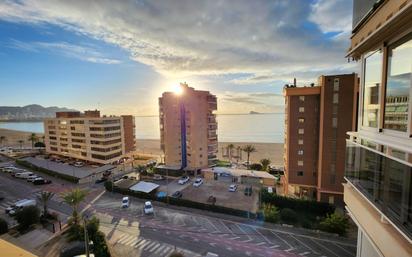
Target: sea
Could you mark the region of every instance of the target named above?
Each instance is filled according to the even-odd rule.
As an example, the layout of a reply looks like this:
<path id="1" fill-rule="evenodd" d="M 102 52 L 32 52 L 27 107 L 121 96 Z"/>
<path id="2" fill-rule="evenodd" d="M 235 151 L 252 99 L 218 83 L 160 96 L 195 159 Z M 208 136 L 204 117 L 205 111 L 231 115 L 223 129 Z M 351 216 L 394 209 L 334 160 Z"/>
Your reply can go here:
<path id="1" fill-rule="evenodd" d="M 269 114 L 225 114 L 217 115 L 218 129 L 218 140 L 221 142 L 244 142 L 267 143 L 284 143 L 284 113 L 271 113 Z M 136 138 L 141 139 L 160 139 L 159 122 L 159 116 L 135 116 L 136 134 Z M 41 122 L 0 122 L 0 128 L 37 133 L 44 133 L 43 123 Z"/>

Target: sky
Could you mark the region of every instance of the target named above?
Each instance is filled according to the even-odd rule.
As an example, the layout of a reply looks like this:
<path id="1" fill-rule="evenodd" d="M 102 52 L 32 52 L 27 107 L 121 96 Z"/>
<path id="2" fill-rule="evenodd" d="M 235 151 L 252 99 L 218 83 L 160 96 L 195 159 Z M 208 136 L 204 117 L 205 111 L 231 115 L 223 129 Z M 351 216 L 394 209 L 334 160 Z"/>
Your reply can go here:
<path id="1" fill-rule="evenodd" d="M 349 45 L 352 17 L 352 0 L 251 0 L 222 1 L 172 0 L 168 1 L 142 0 L 125 1 L 87 0 L 60 1 L 56 0 L 0 0 L 0 106 L 19 106 L 35 104 L 73 108 L 78 110 L 99 109 L 105 114 L 158 115 L 158 99 L 164 91 L 170 91 L 182 81 L 197 89 L 209 91 L 218 96 L 218 113 L 284 112 L 283 86 L 296 78 L 299 85 L 317 83 L 317 76 L 357 72 L 356 63 L 348 63 L 345 54 Z"/>

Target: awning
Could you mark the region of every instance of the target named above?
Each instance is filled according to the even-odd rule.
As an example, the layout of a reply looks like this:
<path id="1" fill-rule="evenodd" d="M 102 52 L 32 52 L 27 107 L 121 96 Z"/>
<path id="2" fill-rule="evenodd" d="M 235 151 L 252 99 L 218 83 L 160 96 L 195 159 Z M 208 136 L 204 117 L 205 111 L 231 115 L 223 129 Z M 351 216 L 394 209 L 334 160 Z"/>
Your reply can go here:
<path id="1" fill-rule="evenodd" d="M 147 193 L 149 193 L 158 188 L 160 186 L 154 183 L 141 181 L 141 182 L 138 183 L 129 188 L 130 190 L 135 191 Z"/>

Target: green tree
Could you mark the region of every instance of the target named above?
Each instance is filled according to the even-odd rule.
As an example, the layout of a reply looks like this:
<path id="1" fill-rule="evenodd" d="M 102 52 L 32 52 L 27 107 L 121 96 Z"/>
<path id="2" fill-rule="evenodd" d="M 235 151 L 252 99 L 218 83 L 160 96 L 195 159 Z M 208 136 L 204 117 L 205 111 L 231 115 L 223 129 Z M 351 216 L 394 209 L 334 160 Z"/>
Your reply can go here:
<path id="1" fill-rule="evenodd" d="M 232 160 L 233 150 L 235 148 L 234 144 L 228 144 L 226 148 L 227 148 L 229 159 L 230 162 Z"/>
<path id="2" fill-rule="evenodd" d="M 273 205 L 269 204 L 263 204 L 262 210 L 263 208 L 263 213 L 265 221 L 274 223 L 278 222 L 279 218 L 279 211 L 277 207 Z"/>
<path id="3" fill-rule="evenodd" d="M 347 218 L 343 215 L 336 212 L 335 213 L 328 215 L 327 216 L 324 220 L 320 222 L 320 229 L 327 232 L 334 233 L 338 234 L 342 236 L 346 235 L 347 230 L 349 226 L 349 222 Z"/>
<path id="4" fill-rule="evenodd" d="M 48 216 L 48 203 L 52 198 L 54 195 L 54 193 L 46 191 L 42 191 L 40 195 L 37 197 L 38 201 L 42 204 L 43 208 L 43 216 L 46 217 Z"/>
<path id="5" fill-rule="evenodd" d="M 20 230 L 24 230 L 28 228 L 32 225 L 38 223 L 40 219 L 40 210 L 35 206 L 27 206 L 29 207 L 24 207 L 21 211 L 17 212 L 15 218 L 16 220 L 19 224 L 19 228 Z"/>
<path id="6" fill-rule="evenodd" d="M 46 145 L 42 142 L 36 142 L 34 145 L 34 147 L 39 147 L 44 148 L 45 146 Z"/>
<path id="7" fill-rule="evenodd" d="M 32 148 L 34 147 L 34 143 L 38 141 L 38 138 L 35 133 L 31 133 L 31 134 L 28 139 L 28 141 L 31 141 L 32 147 Z"/>
<path id="8" fill-rule="evenodd" d="M 256 148 L 252 145 L 247 145 L 242 148 L 242 149 L 245 153 L 246 151 L 247 157 L 247 166 L 249 169 L 250 158 L 250 154 L 254 152 L 256 152 Z"/>
<path id="9" fill-rule="evenodd" d="M 94 217 L 93 217 L 88 221 L 87 222 L 87 226 L 88 235 L 90 238 L 94 238 L 97 234 L 99 230 L 99 228 L 100 222 L 98 218 Z"/>
<path id="10" fill-rule="evenodd" d="M 24 141 L 25 140 L 18 140 L 18 142 L 20 146 L 21 150 L 22 149 Z"/>
<path id="11" fill-rule="evenodd" d="M 250 164 L 249 168 L 252 170 L 256 170 L 259 171 L 263 170 L 263 168 L 261 164 L 259 163 L 252 163 L 254 164 Z"/>
<path id="12" fill-rule="evenodd" d="M 4 144 L 2 143 L 6 141 L 7 141 L 7 140 L 5 136 L 0 136 L 0 145 Z"/>
<path id="13" fill-rule="evenodd" d="M 0 235 L 1 235 L 8 232 L 8 224 L 4 219 L 0 218 Z"/>
<path id="14" fill-rule="evenodd" d="M 288 224 L 293 224 L 297 222 L 298 221 L 298 217 L 297 213 L 293 210 L 288 208 L 283 208 L 280 212 L 280 216 L 281 220 Z"/>
<path id="15" fill-rule="evenodd" d="M 262 163 L 262 170 L 267 171 L 268 171 L 269 166 L 271 162 L 270 159 L 265 158 L 261 160 L 260 161 L 261 165 Z"/>
<path id="16" fill-rule="evenodd" d="M 87 196 L 87 192 L 78 188 L 74 188 L 76 189 L 73 189 L 67 193 L 62 195 L 63 201 L 72 207 L 73 210 L 71 220 L 70 218 L 69 224 L 75 224 L 75 225 L 79 224 L 79 219 L 78 208 L 80 204 L 85 198 Z"/>

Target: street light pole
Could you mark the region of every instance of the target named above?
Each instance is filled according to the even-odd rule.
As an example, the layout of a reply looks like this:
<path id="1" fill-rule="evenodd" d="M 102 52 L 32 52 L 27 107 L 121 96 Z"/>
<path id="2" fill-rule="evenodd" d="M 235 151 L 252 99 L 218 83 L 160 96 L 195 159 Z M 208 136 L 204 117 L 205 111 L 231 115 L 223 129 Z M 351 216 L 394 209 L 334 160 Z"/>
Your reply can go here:
<path id="1" fill-rule="evenodd" d="M 90 256 L 89 251 L 89 240 L 87 230 L 87 225 L 86 218 L 83 219 L 84 223 L 84 233 L 85 247 L 85 251 L 86 257 L 89 257 Z"/>

